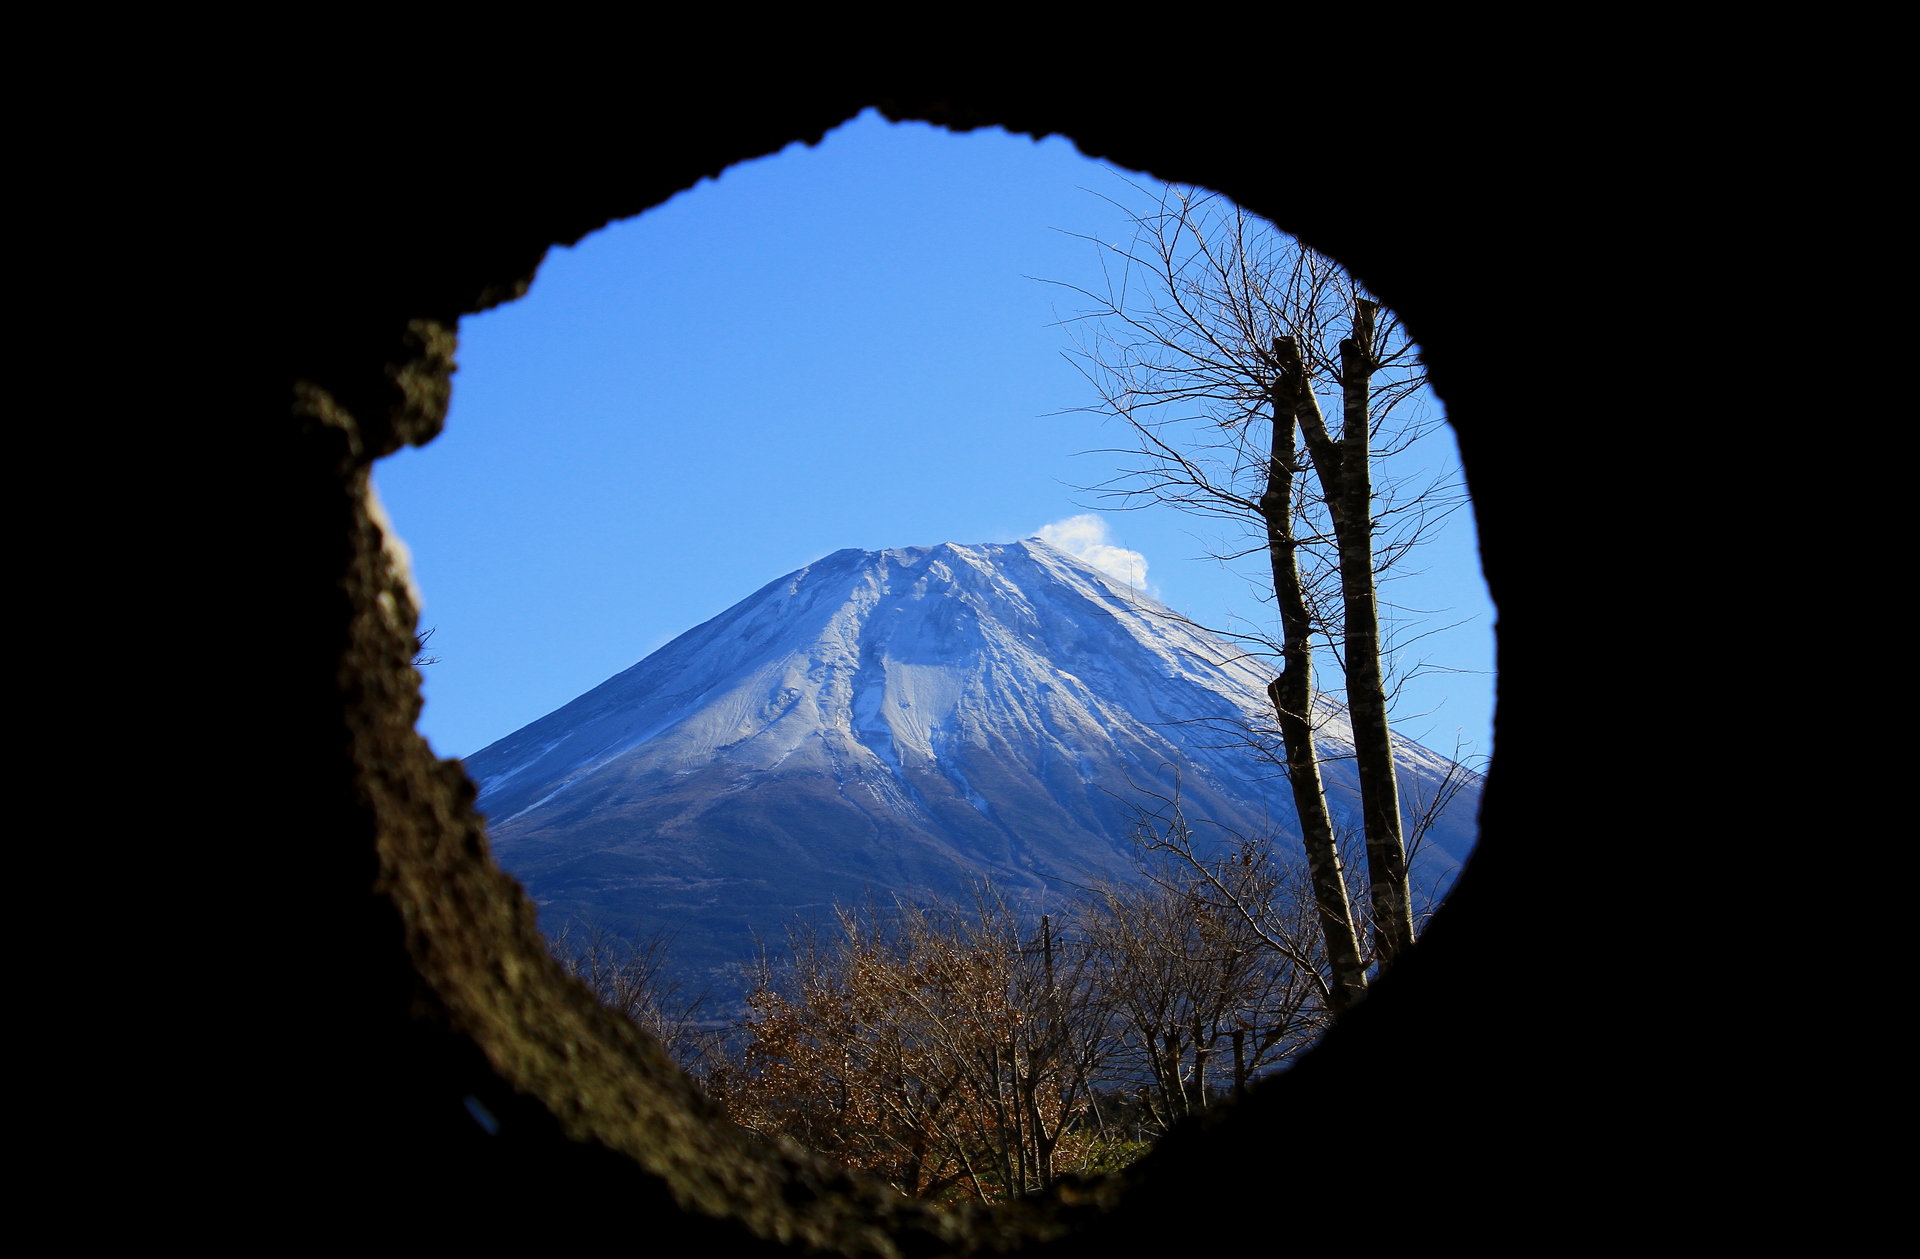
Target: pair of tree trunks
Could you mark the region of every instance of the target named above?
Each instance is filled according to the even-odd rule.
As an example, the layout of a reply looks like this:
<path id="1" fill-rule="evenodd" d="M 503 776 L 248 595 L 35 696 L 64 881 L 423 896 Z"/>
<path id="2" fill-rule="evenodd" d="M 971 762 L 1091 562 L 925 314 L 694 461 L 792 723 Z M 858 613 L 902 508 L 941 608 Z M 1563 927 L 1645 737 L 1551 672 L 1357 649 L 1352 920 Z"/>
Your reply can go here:
<path id="1" fill-rule="evenodd" d="M 1124 469 L 1106 491 L 1124 501 L 1150 500 L 1205 516 L 1246 522 L 1265 537 L 1281 621 L 1281 673 L 1268 688 L 1281 734 L 1326 953 L 1311 966 L 1333 1011 L 1348 1009 L 1364 992 L 1369 968 L 1390 966 L 1413 941 L 1412 906 L 1383 666 L 1376 569 L 1416 543 L 1432 508 L 1448 506 L 1440 481 L 1406 501 L 1390 483 L 1376 505 L 1371 465 L 1374 430 L 1419 393 L 1426 376 L 1405 330 L 1334 263 L 1217 197 L 1166 186 L 1149 212 L 1135 216 L 1135 244 L 1109 247 L 1119 262 L 1091 313 L 1100 329 L 1080 345 L 1107 412 L 1124 419 L 1138 436 L 1142 464 Z M 1326 631 L 1342 645 L 1365 840 L 1370 941 L 1355 923 L 1314 736 L 1325 715 L 1316 708 L 1311 638 Z M 1341 613 L 1321 606 L 1323 520 L 1336 546 Z M 1315 387 L 1342 394 L 1341 433 L 1330 434 Z M 1271 450 L 1259 450 L 1255 417 L 1271 410 Z M 1393 429 L 1392 443 L 1401 450 L 1421 436 L 1418 422 Z M 1391 542 L 1375 537 L 1381 516 L 1397 521 Z M 1243 553 L 1229 543 L 1215 558 L 1233 561 Z M 1336 328 L 1351 318 L 1351 336 L 1335 343 Z M 1302 475 L 1317 479 L 1318 494 L 1307 494 Z M 1151 286 L 1132 285 L 1134 275 L 1152 275 Z"/>
<path id="2" fill-rule="evenodd" d="M 1281 375 L 1272 388 L 1272 439 L 1267 486 L 1260 500 L 1282 629 L 1282 672 L 1267 688 L 1283 738 L 1288 775 L 1329 965 L 1328 1004 L 1337 1013 L 1351 1007 L 1365 993 L 1365 973 L 1313 734 L 1312 618 L 1300 571 L 1293 505 L 1297 469 L 1293 460 L 1300 407 L 1316 405 L 1296 348 L 1289 339 L 1274 343 Z"/>
<path id="3" fill-rule="evenodd" d="M 1295 434 L 1303 435 L 1333 523 L 1339 558 L 1349 707 L 1362 805 L 1376 961 L 1387 968 L 1413 940 L 1410 893 L 1382 662 L 1373 537 L 1369 398 L 1374 362 L 1376 303 L 1356 300 L 1352 337 L 1340 342 L 1343 425 L 1337 440 L 1325 424 L 1297 343 L 1289 336 L 1273 340 L 1273 433 L 1267 490 L 1260 501 L 1283 628 L 1283 672 L 1268 688 L 1280 727 L 1331 969 L 1330 1005 L 1345 1009 L 1364 991 L 1365 978 L 1313 737 L 1311 617 L 1300 576 L 1293 520 Z"/>

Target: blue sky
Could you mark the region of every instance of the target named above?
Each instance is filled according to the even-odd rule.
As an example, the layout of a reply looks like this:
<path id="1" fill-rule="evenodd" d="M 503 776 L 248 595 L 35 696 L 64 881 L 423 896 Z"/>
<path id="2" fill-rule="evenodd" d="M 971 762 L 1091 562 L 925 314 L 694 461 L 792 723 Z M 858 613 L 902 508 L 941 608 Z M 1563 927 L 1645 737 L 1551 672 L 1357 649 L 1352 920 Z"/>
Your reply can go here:
<path id="1" fill-rule="evenodd" d="M 870 112 L 807 148 L 735 167 L 658 208 L 549 254 L 527 298 L 464 321 L 450 418 L 439 440 L 381 462 L 375 481 L 412 556 L 434 637 L 421 727 L 441 755 L 466 755 L 540 717 L 784 573 L 840 548 L 1011 541 L 1092 510 L 1100 516 L 1055 535 L 1139 552 L 1155 594 L 1205 624 L 1266 616 L 1244 579 L 1201 557 L 1213 528 L 1167 509 L 1116 513 L 1074 488 L 1111 476 L 1114 456 L 1079 453 L 1123 442 L 1118 424 L 1072 410 L 1092 401 L 1056 321 L 1074 310 L 1072 296 L 1040 279 L 1091 284 L 1099 271 L 1094 247 L 1074 233 L 1120 238 L 1126 225 L 1107 200 L 1126 185 L 1064 141 L 891 125 Z M 1460 672 L 1416 678 L 1401 695 L 1401 729 L 1442 751 L 1490 752 L 1491 620 L 1468 513 L 1459 513 L 1387 597 L 1410 607 L 1447 610 L 1432 623 L 1468 622 L 1423 640 L 1411 655 Z M 1401 462 L 1450 464 L 1453 442 L 1444 429 Z"/>

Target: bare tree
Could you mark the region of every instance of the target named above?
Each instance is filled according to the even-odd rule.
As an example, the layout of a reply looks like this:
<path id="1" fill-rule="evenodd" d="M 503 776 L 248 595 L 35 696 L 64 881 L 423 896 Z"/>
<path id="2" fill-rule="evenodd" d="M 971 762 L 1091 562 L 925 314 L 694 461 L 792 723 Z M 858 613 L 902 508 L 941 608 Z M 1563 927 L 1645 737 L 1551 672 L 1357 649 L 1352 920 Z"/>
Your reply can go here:
<path id="1" fill-rule="evenodd" d="M 1337 265 L 1217 196 L 1168 186 L 1159 190 L 1127 243 L 1098 242 L 1107 264 L 1104 290 L 1073 289 L 1092 304 L 1076 318 L 1078 360 L 1101 397 L 1097 409 L 1125 421 L 1136 440 L 1130 464 L 1097 489 L 1122 508 L 1163 503 L 1234 527 L 1213 554 L 1223 562 L 1265 552 L 1266 583 L 1277 606 L 1280 636 L 1233 634 L 1278 659 L 1278 678 L 1269 686 L 1328 962 L 1330 1006 L 1343 1010 L 1364 988 L 1364 967 L 1322 777 L 1320 732 L 1337 711 L 1314 678 L 1316 639 L 1327 644 L 1342 675 L 1360 785 L 1375 958 L 1386 965 L 1414 938 L 1407 861 L 1388 712 L 1391 699 L 1377 583 L 1436 522 L 1464 500 L 1449 474 L 1404 483 L 1375 476 L 1376 460 L 1402 451 L 1439 422 L 1418 405 L 1426 378 L 1415 347 L 1396 319 Z M 1331 433 L 1322 414 L 1320 395 L 1340 398 L 1342 429 Z"/>
<path id="2" fill-rule="evenodd" d="M 417 668 L 425 667 L 440 663 L 441 657 L 429 653 L 428 643 L 433 639 L 437 632 L 437 627 L 433 627 L 416 634 L 415 641 L 415 653 L 410 664 Z"/>
<path id="3" fill-rule="evenodd" d="M 936 1198 L 953 1191 L 990 1202 L 1046 1188 L 1063 1167 L 1079 1164 L 1095 1135 L 1085 1123 L 1091 1082 L 1105 1047 L 1104 1017 L 1087 954 L 1056 935 L 1050 916 L 1030 925 L 993 887 L 982 887 L 971 905 L 839 911 L 832 931 L 795 930 L 792 961 L 780 967 L 763 960 L 740 1053 L 731 1069 L 709 1076 L 710 1085 L 738 1122 L 764 1134 L 786 1136 L 883 1176 L 910 1195 Z"/>
<path id="4" fill-rule="evenodd" d="M 747 1022 L 729 1060 L 708 1070 L 703 1083 L 739 1123 L 763 1135 L 791 1139 L 881 1176 L 912 1196 L 997 1201 L 1044 1189 L 1063 1173 L 1114 1168 L 1142 1150 L 1146 1141 L 1287 1061 L 1325 1026 L 1328 992 L 1305 874 L 1244 846 L 1217 863 L 1162 861 L 1147 882 L 1085 889 L 1058 915 L 1024 915 L 989 885 L 965 905 L 841 908 L 827 930 L 795 926 L 789 961 L 762 960 Z"/>
<path id="5" fill-rule="evenodd" d="M 1410 806 L 1406 857 L 1410 873 L 1431 831 L 1463 791 L 1484 781 L 1481 772 L 1469 766 L 1463 749 L 1456 744 L 1453 754 L 1447 758 L 1444 771 L 1437 781 L 1417 780 L 1413 789 L 1405 795 Z M 1413 917 L 1417 933 L 1436 908 L 1442 897 L 1444 883 L 1450 880 L 1451 870 L 1422 886 L 1409 879 Z"/>
<path id="6" fill-rule="evenodd" d="M 1315 953 L 1311 896 L 1291 897 L 1272 865 L 1247 848 L 1206 869 L 1215 879 L 1197 877 L 1202 866 L 1174 860 L 1150 863 L 1147 883 L 1106 885 L 1092 890 L 1082 921 L 1091 952 L 1102 968 L 1099 985 L 1112 1021 L 1112 1044 L 1104 1064 L 1107 1081 L 1134 1088 L 1136 1120 L 1143 1135 L 1158 1133 L 1283 1062 L 1313 1038 L 1324 1024 L 1329 990 Z M 1283 921 L 1288 909 L 1306 912 L 1306 921 Z M 1268 937 L 1287 936 L 1293 948 L 1276 948 Z"/>
<path id="7" fill-rule="evenodd" d="M 663 932 L 643 933 L 637 930 L 629 939 L 599 921 L 572 920 L 549 941 L 550 950 L 570 975 L 582 981 L 603 1004 L 632 1020 L 660 1041 L 671 1057 L 684 1068 L 696 1072 L 708 1052 L 718 1043 L 724 1029 L 710 1025 L 701 1016 L 708 1002 L 707 993 L 687 994 L 681 981 L 666 976 L 672 936 Z"/>

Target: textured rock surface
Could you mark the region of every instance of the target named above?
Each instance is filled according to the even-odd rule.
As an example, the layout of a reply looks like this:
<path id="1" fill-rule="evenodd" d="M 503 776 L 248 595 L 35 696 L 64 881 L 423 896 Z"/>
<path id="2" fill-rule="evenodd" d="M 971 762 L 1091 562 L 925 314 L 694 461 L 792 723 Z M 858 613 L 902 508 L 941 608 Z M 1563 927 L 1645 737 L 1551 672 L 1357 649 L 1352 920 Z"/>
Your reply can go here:
<path id="1" fill-rule="evenodd" d="M 161 91 L 137 103 L 152 162 L 122 165 L 110 128 L 68 152 L 118 181 L 93 204 L 130 263 L 68 327 L 90 339 L 122 295 L 195 294 L 167 372 L 103 394 L 89 372 L 59 387 L 114 400 L 78 420 L 51 408 L 35 424 L 104 432 L 148 461 L 113 548 L 153 558 L 139 616 L 175 636 L 133 671 L 172 726 L 107 781 L 142 809 L 196 787 L 192 842 L 161 844 L 114 813 L 100 843 L 70 844 L 65 887 L 94 887 L 109 853 L 152 990 L 134 1009 L 96 983 L 86 1034 L 102 1055 L 78 1091 L 100 1101 L 67 1122 L 89 1177 L 152 1188 L 165 1212 L 127 1210 L 152 1237 L 245 1235 L 248 1249 L 291 1247 L 336 1229 L 357 1245 L 583 1241 L 652 1253 L 931 1253 L 1056 1244 L 1082 1254 L 1177 1254 L 1253 1236 L 1274 1248 L 1563 1249 L 1611 1228 L 1666 1241 L 1675 1211 L 1748 1211 L 1704 1196 L 1768 1143 L 1733 1122 L 1737 1105 L 1778 1124 L 1784 1105 L 1729 1070 L 1773 1059 L 1754 1036 L 1779 1010 L 1696 960 L 1710 937 L 1650 929 L 1701 907 L 1758 904 L 1758 874 L 1726 867 L 1726 834 L 1780 823 L 1739 817 L 1694 752 L 1728 729 L 1708 676 L 1730 640 L 1729 599 L 1699 565 L 1749 538 L 1703 489 L 1739 481 L 1726 453 L 1751 421 L 1691 387 L 1641 390 L 1637 431 L 1661 435 L 1658 460 L 1622 457 L 1621 365 L 1590 388 L 1569 388 L 1569 359 L 1633 343 L 1638 363 L 1698 364 L 1700 320 L 1649 321 L 1641 276 L 1697 273 L 1659 234 L 1695 247 L 1767 198 L 1687 208 L 1709 132 L 1615 102 L 1662 79 L 1608 61 L 1605 78 L 1570 75 L 1559 53 L 1516 63 L 1503 40 L 1474 57 L 1393 54 L 1386 23 L 1367 17 L 1365 87 L 1339 96 L 1305 150 L 1318 162 L 1330 139 L 1396 178 L 1332 179 L 1288 156 L 1304 99 L 1255 63 L 1185 92 L 1122 74 L 1082 41 L 1011 40 L 1034 66 L 982 58 L 959 78 L 922 66 L 923 51 L 843 73 L 783 46 L 758 65 L 731 57 L 739 19 L 693 43 L 618 44 L 615 63 L 546 88 L 521 76 L 538 40 L 472 58 L 368 28 L 389 63 L 295 61 L 305 41 L 288 41 L 250 82 L 187 74 L 209 107 L 177 110 Z M 363 493 L 373 460 L 438 432 L 459 317 L 521 293 L 547 248 L 653 206 L 725 167 L 821 134 L 870 103 L 896 118 L 1069 136 L 1090 156 L 1221 191 L 1346 264 L 1409 321 L 1458 437 L 1500 625 L 1497 736 L 1473 859 L 1417 951 L 1293 1071 L 1154 1150 L 1111 1195 L 939 1222 L 817 1160 L 741 1143 L 640 1040 L 546 962 L 533 907 L 492 861 L 469 781 L 418 737 L 411 609 Z M 1612 883 L 1587 876 L 1623 839 L 1660 860 L 1660 878 Z M 1608 612 L 1608 598 L 1657 606 L 1661 657 Z M 1240 43 L 1298 63 L 1298 45 L 1258 33 Z M 1643 727 L 1654 710 L 1685 738 L 1649 746 Z M 664 61 L 700 63 L 697 86 L 660 80 Z M 169 215 L 165 233 L 127 225 L 135 203 Z M 1622 765 L 1610 790 L 1594 789 L 1595 766 Z"/>

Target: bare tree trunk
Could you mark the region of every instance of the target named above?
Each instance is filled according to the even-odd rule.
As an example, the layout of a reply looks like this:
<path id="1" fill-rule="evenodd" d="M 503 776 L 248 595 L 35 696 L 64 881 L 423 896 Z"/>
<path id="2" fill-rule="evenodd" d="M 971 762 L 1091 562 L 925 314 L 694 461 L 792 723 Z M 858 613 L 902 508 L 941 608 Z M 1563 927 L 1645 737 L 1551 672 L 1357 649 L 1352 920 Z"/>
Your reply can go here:
<path id="1" fill-rule="evenodd" d="M 1301 579 L 1293 521 L 1294 454 L 1300 406 L 1316 406 L 1297 346 L 1290 337 L 1275 341 L 1274 351 L 1283 375 L 1273 388 L 1273 428 L 1267 485 L 1260 502 L 1283 633 L 1283 671 L 1267 688 L 1283 738 L 1287 768 L 1330 970 L 1328 1001 L 1335 1014 L 1349 1008 L 1365 994 L 1365 974 L 1313 735 L 1312 621 Z"/>
<path id="2" fill-rule="evenodd" d="M 1376 302 L 1356 299 L 1353 336 L 1340 343 L 1344 430 L 1337 444 L 1328 433 L 1316 407 L 1302 413 L 1302 424 L 1335 528 L 1344 611 L 1347 690 L 1362 805 L 1377 957 L 1386 967 L 1414 940 L 1407 868 L 1383 674 L 1373 550 L 1369 393 L 1374 365 L 1373 349 Z"/>
<path id="3" fill-rule="evenodd" d="M 1204 1034 L 1197 1019 L 1191 1031 L 1195 1047 L 1194 1060 L 1194 1090 L 1196 1098 L 1195 1110 L 1204 1109 L 1209 1103 L 1207 1088 L 1207 1074 L 1212 1055 L 1211 1041 Z"/>

